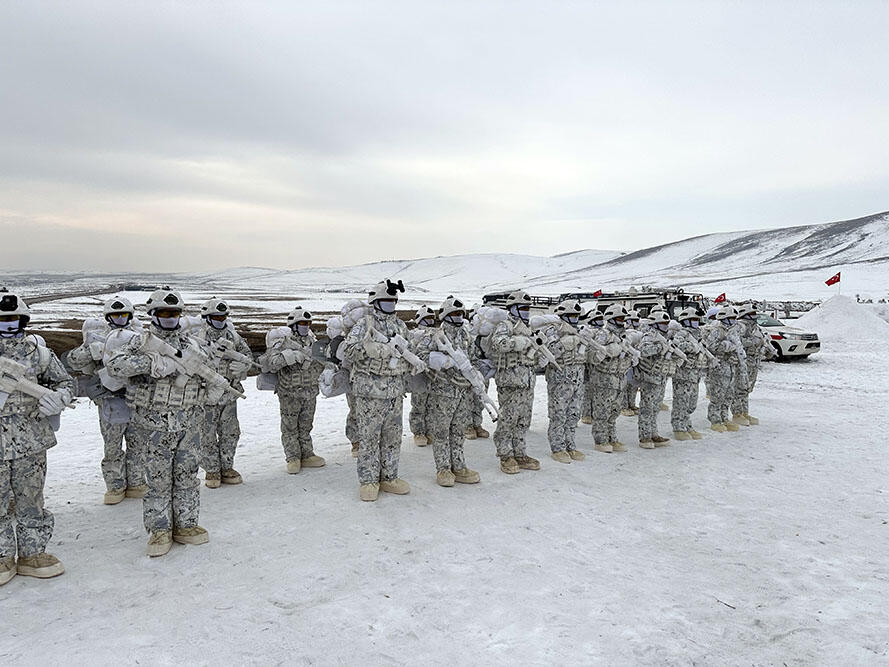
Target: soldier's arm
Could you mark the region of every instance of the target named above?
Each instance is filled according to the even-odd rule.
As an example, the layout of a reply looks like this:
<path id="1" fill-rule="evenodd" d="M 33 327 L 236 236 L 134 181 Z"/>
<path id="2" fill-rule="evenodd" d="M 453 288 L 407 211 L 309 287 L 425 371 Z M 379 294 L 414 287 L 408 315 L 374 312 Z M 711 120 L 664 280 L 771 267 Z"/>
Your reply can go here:
<path id="1" fill-rule="evenodd" d="M 141 337 L 136 337 L 114 353 L 106 363 L 106 369 L 112 376 L 123 379 L 140 375 L 150 375 L 152 366 L 152 360 L 150 356 L 140 351 L 141 343 Z"/>
<path id="2" fill-rule="evenodd" d="M 497 326 L 491 335 L 491 347 L 494 352 L 501 353 L 512 351 L 514 348 L 513 336 L 507 323 L 501 321 Z"/>
<path id="3" fill-rule="evenodd" d="M 68 354 L 68 364 L 76 371 L 83 373 L 92 373 L 96 367 L 88 346 L 85 343 L 80 346 L 71 350 Z"/>
<path id="4" fill-rule="evenodd" d="M 642 357 L 650 357 L 657 356 L 663 353 L 663 344 L 652 336 L 644 336 L 637 348 Z"/>
<path id="5" fill-rule="evenodd" d="M 67 372 L 59 359 L 54 352 L 50 351 L 50 362 L 44 372 L 38 376 L 38 381 L 41 385 L 57 391 L 67 391 L 72 397 L 74 390 L 74 383 L 73 379 Z"/>

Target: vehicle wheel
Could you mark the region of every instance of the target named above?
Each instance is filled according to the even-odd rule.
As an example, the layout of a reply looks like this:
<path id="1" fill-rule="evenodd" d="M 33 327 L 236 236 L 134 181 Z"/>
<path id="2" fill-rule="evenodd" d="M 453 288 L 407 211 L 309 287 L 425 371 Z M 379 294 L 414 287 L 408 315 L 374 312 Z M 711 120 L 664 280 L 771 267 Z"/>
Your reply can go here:
<path id="1" fill-rule="evenodd" d="M 772 345 L 776 353 L 776 361 L 779 362 L 785 361 L 784 355 L 779 345 L 773 342 Z"/>

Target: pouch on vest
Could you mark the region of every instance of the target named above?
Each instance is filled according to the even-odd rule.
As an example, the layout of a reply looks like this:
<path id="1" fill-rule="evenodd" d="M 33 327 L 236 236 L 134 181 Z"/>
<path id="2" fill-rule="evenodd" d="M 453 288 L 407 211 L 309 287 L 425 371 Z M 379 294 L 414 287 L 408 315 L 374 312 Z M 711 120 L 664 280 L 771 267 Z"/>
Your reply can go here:
<path id="1" fill-rule="evenodd" d="M 259 391 L 275 391 L 278 383 L 277 373 L 259 373 L 256 378 L 256 386 Z"/>
<path id="2" fill-rule="evenodd" d="M 118 425 L 130 422 L 131 412 L 126 402 L 123 398 L 115 397 L 103 401 L 100 408 L 102 418 L 105 422 Z"/>

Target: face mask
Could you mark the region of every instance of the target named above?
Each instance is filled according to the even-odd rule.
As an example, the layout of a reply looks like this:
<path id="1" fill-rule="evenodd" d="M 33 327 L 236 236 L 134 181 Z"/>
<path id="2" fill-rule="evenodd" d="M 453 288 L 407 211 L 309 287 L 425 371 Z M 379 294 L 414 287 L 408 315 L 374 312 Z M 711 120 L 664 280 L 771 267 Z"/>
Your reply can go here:
<path id="1" fill-rule="evenodd" d="M 433 326 L 433 320 L 430 318 L 424 318 L 418 322 L 418 326 L 424 328 L 428 328 Z"/>
<path id="2" fill-rule="evenodd" d="M 463 316 L 448 316 L 444 320 L 449 323 L 456 326 L 462 326 L 463 322 Z"/>
<path id="3" fill-rule="evenodd" d="M 664 323 L 659 323 L 658 322 L 657 327 L 662 333 L 666 333 L 668 329 L 668 325 Z"/>
<path id="4" fill-rule="evenodd" d="M 221 320 L 221 321 L 210 318 L 207 318 L 207 320 L 213 329 L 221 330 L 226 328 L 227 322 L 226 320 Z"/>
<path id="5" fill-rule="evenodd" d="M 121 328 L 126 327 L 130 321 L 131 317 L 129 314 L 121 313 L 123 314 L 112 314 L 108 316 L 108 320 L 113 326 Z"/>
<path id="6" fill-rule="evenodd" d="M 733 318 L 729 318 L 722 320 L 723 324 L 727 327 L 730 327 L 734 325 L 735 321 Z"/>
<path id="7" fill-rule="evenodd" d="M 390 314 L 395 312 L 397 302 L 390 300 L 379 300 L 375 302 L 375 306 L 383 313 Z"/>
<path id="8" fill-rule="evenodd" d="M 310 325 L 298 324 L 294 328 L 295 333 L 299 336 L 304 337 L 309 335 L 310 329 Z"/>
<path id="9" fill-rule="evenodd" d="M 0 321 L 0 337 L 9 338 L 16 336 L 20 333 L 20 320 L 17 319 L 12 321 Z"/>
<path id="10" fill-rule="evenodd" d="M 591 321 L 592 326 L 600 328 L 603 327 L 604 322 L 600 319 L 596 319 Z"/>
<path id="11" fill-rule="evenodd" d="M 562 317 L 562 319 L 568 323 L 573 326 L 576 326 L 580 318 L 576 315 L 567 315 Z"/>
<path id="12" fill-rule="evenodd" d="M 510 309 L 510 313 L 515 317 L 521 319 L 525 323 L 527 323 L 529 319 L 529 310 L 522 310 L 517 306 L 512 306 Z"/>
<path id="13" fill-rule="evenodd" d="M 159 328 L 166 331 L 173 331 L 179 328 L 180 317 L 175 317 L 161 318 L 152 314 L 151 319 L 152 323 Z"/>
<path id="14" fill-rule="evenodd" d="M 686 321 L 687 326 L 693 329 L 698 329 L 700 326 L 700 322 L 697 320 L 690 320 Z"/>

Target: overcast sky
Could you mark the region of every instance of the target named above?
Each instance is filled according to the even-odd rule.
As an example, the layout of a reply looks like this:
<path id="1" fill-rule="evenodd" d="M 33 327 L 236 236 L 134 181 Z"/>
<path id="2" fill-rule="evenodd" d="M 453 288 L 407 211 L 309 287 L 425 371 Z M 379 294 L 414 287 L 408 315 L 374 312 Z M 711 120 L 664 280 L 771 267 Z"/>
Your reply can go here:
<path id="1" fill-rule="evenodd" d="M 889 209 L 889 2 L 701 2 L 411 1 L 312 2 L 44 2 L 0 2 L 0 261 L 4 268 L 182 270 L 250 265 L 290 268 L 483 251 L 550 254 L 582 248 L 634 249 L 703 233 L 842 220 Z"/>

